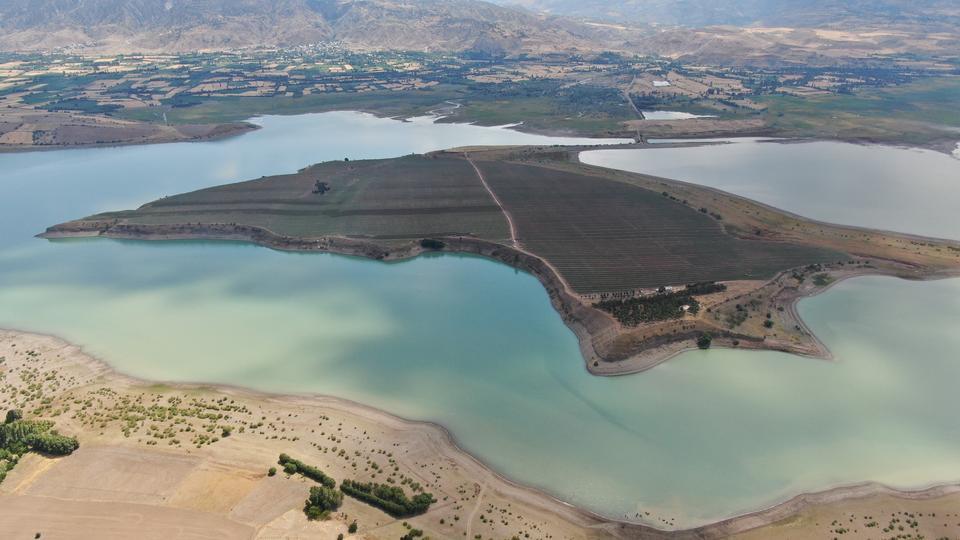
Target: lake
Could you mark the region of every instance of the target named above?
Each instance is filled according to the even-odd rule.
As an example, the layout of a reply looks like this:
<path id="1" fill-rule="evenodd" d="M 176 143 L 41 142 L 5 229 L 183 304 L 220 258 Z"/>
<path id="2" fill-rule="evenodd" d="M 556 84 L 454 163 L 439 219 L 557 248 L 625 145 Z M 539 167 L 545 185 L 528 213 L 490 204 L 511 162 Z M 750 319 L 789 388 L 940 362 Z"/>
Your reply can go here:
<path id="1" fill-rule="evenodd" d="M 960 160 L 935 151 L 871 145 L 858 145 L 834 142 L 780 143 L 753 139 L 722 144 L 693 147 L 586 151 L 580 154 L 585 163 L 692 182 L 721 189 L 817 220 L 960 240 L 960 220 L 955 216 L 960 204 Z"/>
<path id="2" fill-rule="evenodd" d="M 92 239 L 49 241 L 32 238 L 48 225 L 101 210 L 132 207 L 157 197 L 218 183 L 289 171 L 323 159 L 384 157 L 465 144 L 582 142 L 528 135 L 502 129 L 388 120 L 352 112 L 259 119 L 265 129 L 233 139 L 214 142 L 0 155 L 0 326 L 55 334 L 81 345 L 123 372 L 157 380 L 219 382 L 278 392 L 314 392 L 350 398 L 403 416 L 443 423 L 466 449 L 511 478 L 612 517 L 634 518 L 639 511 L 693 526 L 776 502 L 796 493 L 871 479 L 907 487 L 960 478 L 958 407 L 960 280 L 920 283 L 884 278 L 863 278 L 841 283 L 828 293 L 802 302 L 799 311 L 837 355 L 836 364 L 775 353 L 715 350 L 689 353 L 643 374 L 611 379 L 587 375 L 573 335 L 562 323 L 537 279 L 495 262 L 468 256 L 439 255 L 392 264 L 328 254 L 283 253 L 245 244 L 221 242 L 141 242 Z"/>

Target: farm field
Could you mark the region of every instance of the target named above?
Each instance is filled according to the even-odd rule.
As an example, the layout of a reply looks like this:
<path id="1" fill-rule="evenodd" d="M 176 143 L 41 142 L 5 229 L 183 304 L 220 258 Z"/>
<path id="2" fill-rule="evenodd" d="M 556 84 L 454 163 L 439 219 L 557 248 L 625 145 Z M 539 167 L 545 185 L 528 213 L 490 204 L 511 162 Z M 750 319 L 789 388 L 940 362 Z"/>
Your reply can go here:
<path id="1" fill-rule="evenodd" d="M 837 259 L 840 255 L 834 251 L 779 242 L 737 239 L 727 233 L 715 218 L 655 192 L 614 181 L 536 166 L 492 161 L 477 161 L 478 165 L 516 223 L 521 244 L 534 253 L 550 261 L 579 293 L 591 293 L 646 288 L 706 281 L 767 278 L 784 269 Z"/>
<path id="2" fill-rule="evenodd" d="M 104 215 L 124 218 L 131 223 L 143 224 L 208 223 L 235 223 L 264 228 L 277 234 L 298 237 L 313 237 L 325 235 L 342 235 L 390 240 L 406 240 L 428 236 L 464 234 L 497 241 L 509 236 L 505 218 L 490 196 L 478 181 L 472 168 L 465 160 L 446 157 L 409 156 L 390 160 L 343 161 L 327 162 L 306 168 L 294 174 L 282 175 L 211 188 L 157 200 L 135 211 Z M 317 182 L 325 183 L 327 191 L 319 193 Z"/>
<path id="3" fill-rule="evenodd" d="M 505 160 L 481 160 L 476 162 L 516 224 L 521 247 L 550 262 L 577 293 L 596 293 L 683 284 L 688 282 L 768 278 L 788 268 L 835 260 L 842 255 L 835 251 L 781 242 L 738 239 L 727 233 L 716 218 L 651 190 L 597 177 Z M 312 238 L 328 235 L 372 239 L 386 244 L 440 236 L 469 236 L 501 243 L 510 236 L 505 216 L 482 184 L 468 161 L 454 153 L 444 153 L 385 160 L 325 162 L 295 173 L 227 185 L 160 199 L 133 211 L 102 214 L 97 219 L 119 219 L 128 224 L 147 225 L 216 224 L 254 226 L 287 237 Z"/>

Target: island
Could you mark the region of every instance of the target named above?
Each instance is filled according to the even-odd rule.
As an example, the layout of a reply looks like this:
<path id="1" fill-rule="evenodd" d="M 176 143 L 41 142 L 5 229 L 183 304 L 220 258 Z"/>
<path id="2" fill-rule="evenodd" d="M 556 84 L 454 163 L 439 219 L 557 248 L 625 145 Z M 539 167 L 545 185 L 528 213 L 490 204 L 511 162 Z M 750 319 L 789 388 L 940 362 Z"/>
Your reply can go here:
<path id="1" fill-rule="evenodd" d="M 577 155 L 590 147 L 538 146 L 461 148 L 391 159 L 324 162 L 290 174 L 266 177 L 162 198 L 134 210 L 103 213 L 49 227 L 41 236 L 51 239 L 82 236 L 156 240 L 203 239 L 248 241 L 279 250 L 334 252 L 393 262 L 429 252 L 470 253 L 494 259 L 532 274 L 544 285 L 556 310 L 578 338 L 587 370 L 597 375 L 620 375 L 648 370 L 687 349 L 718 347 L 776 350 L 822 359 L 831 359 L 830 352 L 808 329 L 795 311 L 796 302 L 848 277 L 880 274 L 912 279 L 944 278 L 960 274 L 960 242 L 817 222 L 728 193 L 689 183 L 581 164 Z"/>

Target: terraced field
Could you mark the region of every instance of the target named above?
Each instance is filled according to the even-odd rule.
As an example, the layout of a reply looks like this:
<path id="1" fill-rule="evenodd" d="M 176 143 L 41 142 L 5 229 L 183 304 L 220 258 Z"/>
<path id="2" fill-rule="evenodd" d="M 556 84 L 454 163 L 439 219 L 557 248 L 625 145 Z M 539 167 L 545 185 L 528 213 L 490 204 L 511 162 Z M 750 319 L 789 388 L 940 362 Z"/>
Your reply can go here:
<path id="1" fill-rule="evenodd" d="M 782 270 L 815 262 L 833 261 L 844 256 L 833 251 L 775 242 L 738 239 L 726 233 L 715 219 L 654 192 L 614 181 L 536 166 L 499 161 L 476 161 L 488 182 L 514 220 L 521 244 L 530 251 L 550 261 L 577 291 L 587 293 L 654 287 L 703 281 L 767 278 Z"/>
<path id="2" fill-rule="evenodd" d="M 233 223 L 263 227 L 279 234 L 297 237 L 312 237 L 324 235 L 346 235 L 382 239 L 409 239 L 450 234 L 468 234 L 492 240 L 500 240 L 510 237 L 505 217 L 478 180 L 472 167 L 465 160 L 447 157 L 406 156 L 398 159 L 322 163 L 295 173 L 215 187 L 165 198 L 148 204 L 135 211 L 104 214 L 137 224 Z M 317 182 L 324 182 L 329 191 L 318 193 Z"/>

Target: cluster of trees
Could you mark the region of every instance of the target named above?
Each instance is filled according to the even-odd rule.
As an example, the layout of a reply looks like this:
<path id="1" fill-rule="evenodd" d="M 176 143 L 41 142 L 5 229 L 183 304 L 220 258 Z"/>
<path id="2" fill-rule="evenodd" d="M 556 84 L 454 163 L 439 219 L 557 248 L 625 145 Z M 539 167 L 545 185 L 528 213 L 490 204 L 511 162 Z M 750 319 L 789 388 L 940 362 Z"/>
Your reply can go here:
<path id="1" fill-rule="evenodd" d="M 659 293 L 655 295 L 619 300 L 606 300 L 593 304 L 597 308 L 612 314 L 618 321 L 627 326 L 636 326 L 643 323 L 682 318 L 686 312 L 696 314 L 700 308 L 699 302 L 687 291 L 680 291 L 669 293 Z M 687 311 L 682 310 L 683 306 L 689 306 Z"/>
<path id="2" fill-rule="evenodd" d="M 323 486 L 329 489 L 333 489 L 337 486 L 335 480 L 316 467 L 304 463 L 285 454 L 280 454 L 278 462 L 283 468 L 285 473 L 290 474 L 300 474 L 319 483 Z"/>
<path id="3" fill-rule="evenodd" d="M 7 473 L 19 460 L 24 453 L 31 451 L 49 455 L 58 456 L 69 455 L 80 446 L 76 438 L 60 435 L 53 427 L 53 423 L 48 421 L 24 420 L 20 411 L 16 410 L 11 410 L 6 413 L 5 421 L 0 427 L 0 483 L 4 480 Z"/>
<path id="4" fill-rule="evenodd" d="M 420 493 L 409 499 L 401 487 L 375 483 L 364 483 L 348 480 L 344 480 L 341 484 L 340 489 L 345 494 L 382 510 L 394 517 L 409 517 L 425 513 L 435 500 L 431 493 Z"/>
<path id="5" fill-rule="evenodd" d="M 710 281 L 706 282 L 700 282 L 686 285 L 685 292 L 691 295 L 705 295 L 725 291 L 728 287 L 724 284 L 719 284 L 715 282 Z"/>
<path id="6" fill-rule="evenodd" d="M 312 486 L 308 497 L 304 505 L 304 512 L 310 520 L 326 519 L 330 513 L 340 507 L 345 494 L 382 510 L 395 517 L 409 517 L 425 513 L 434 501 L 433 495 L 425 492 L 409 498 L 401 487 L 375 483 L 364 483 L 348 480 L 343 481 L 338 492 L 336 488 L 336 481 L 315 467 L 306 464 L 285 454 L 281 454 L 278 461 L 287 474 L 300 474 L 319 483 L 319 486 Z M 351 533 L 356 531 L 356 522 L 350 525 Z"/>
<path id="7" fill-rule="evenodd" d="M 330 513 L 341 506 L 343 498 L 343 494 L 335 489 L 322 485 L 320 486 L 312 486 L 308 497 L 305 503 L 304 512 L 309 520 L 313 520 L 326 519 Z"/>
<path id="8" fill-rule="evenodd" d="M 425 249 L 432 250 L 440 250 L 444 248 L 446 244 L 440 240 L 432 239 L 422 239 L 420 242 L 421 247 Z"/>

